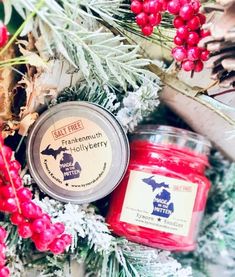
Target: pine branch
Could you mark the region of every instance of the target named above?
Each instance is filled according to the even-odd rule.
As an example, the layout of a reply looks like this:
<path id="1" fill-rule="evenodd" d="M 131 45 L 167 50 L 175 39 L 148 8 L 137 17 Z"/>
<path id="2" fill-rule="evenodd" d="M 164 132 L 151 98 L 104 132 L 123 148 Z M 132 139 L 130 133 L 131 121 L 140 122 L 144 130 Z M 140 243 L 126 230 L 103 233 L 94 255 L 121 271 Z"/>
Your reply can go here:
<path id="1" fill-rule="evenodd" d="M 95 103 L 102 106 L 107 109 L 111 112 L 115 114 L 116 114 L 117 111 L 120 105 L 119 101 L 121 101 L 121 99 L 122 91 L 115 87 L 111 88 L 107 86 L 101 86 L 96 82 L 98 81 L 94 80 L 88 84 L 85 82 L 81 82 L 77 85 L 73 87 L 69 87 L 60 93 L 59 97 L 51 103 L 53 105 L 64 102 L 69 101 L 86 101 L 90 102 Z"/>
<path id="2" fill-rule="evenodd" d="M 149 37 L 143 36 L 139 27 L 135 22 L 135 15 L 131 12 L 130 7 L 130 1 L 122 1 L 118 0 L 114 1 L 104 0 L 99 1 L 93 0 L 84 0 L 80 3 L 88 14 L 96 15 L 100 20 L 101 18 L 101 23 L 106 22 L 111 26 L 118 30 L 118 32 L 122 34 L 126 37 L 130 36 L 131 33 L 135 35 L 140 37 L 145 40 L 148 40 L 158 45 L 171 49 L 173 45 L 173 37 L 175 33 L 172 22 L 173 18 L 171 14 L 165 13 L 160 26 L 154 29 L 154 33 Z"/>
<path id="3" fill-rule="evenodd" d="M 36 38 L 41 36 L 44 40 L 48 54 L 53 55 L 57 52 L 61 54 L 76 68 L 81 70 L 88 83 L 95 78 L 100 85 L 108 85 L 109 87 L 120 86 L 125 90 L 130 86 L 137 88 L 140 83 L 147 82 L 151 82 L 157 77 L 148 70 L 142 69 L 151 62 L 141 58 L 138 53 L 138 45 L 123 45 L 123 37 L 115 37 L 110 33 L 97 29 L 98 23 L 93 15 L 85 12 L 81 3 L 83 2 L 72 0 L 66 1 L 62 0 L 60 6 L 55 0 L 45 1 L 44 7 L 37 11 L 37 15 L 23 32 L 23 34 L 32 31 Z M 11 4 L 19 9 L 19 5 L 25 9 L 26 15 L 32 12 L 36 4 L 36 0 L 27 0 L 23 1 L 15 0 Z M 112 1 L 108 4 L 116 7 L 117 1 Z M 96 30 L 91 31 L 91 25 L 96 26 Z"/>
<path id="4" fill-rule="evenodd" d="M 89 273 L 96 273 L 98 277 L 140 277 L 144 276 L 149 277 L 168 277 L 172 276 L 177 277 L 188 277 L 192 276 L 190 267 L 183 268 L 176 260 L 171 257 L 169 252 L 155 249 L 139 245 L 139 244 L 132 243 L 122 239 L 116 239 L 110 252 L 99 256 L 93 252 L 88 253 L 88 255 L 85 261 L 88 266 L 86 271 Z"/>
<path id="5" fill-rule="evenodd" d="M 130 90 L 125 94 L 117 88 L 110 88 L 106 86 L 99 86 L 95 80 L 88 85 L 84 82 L 82 82 L 78 85 L 74 87 L 66 88 L 59 96 L 56 100 L 52 102 L 52 105 L 63 102 L 68 101 L 87 101 L 95 103 L 100 105 L 107 109 L 115 115 L 127 132 L 128 131 L 132 131 L 136 125 L 146 118 L 156 109 L 159 104 L 158 96 L 158 92 L 160 88 L 158 82 L 154 83 L 143 83 L 140 87 L 135 90 Z"/>

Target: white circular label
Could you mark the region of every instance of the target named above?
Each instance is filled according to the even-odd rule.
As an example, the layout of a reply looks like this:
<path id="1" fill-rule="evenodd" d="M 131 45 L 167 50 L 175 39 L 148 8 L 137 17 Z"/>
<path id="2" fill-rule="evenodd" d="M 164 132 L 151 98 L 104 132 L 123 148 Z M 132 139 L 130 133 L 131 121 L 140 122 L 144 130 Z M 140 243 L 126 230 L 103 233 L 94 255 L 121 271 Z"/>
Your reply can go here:
<path id="1" fill-rule="evenodd" d="M 110 141 L 102 128 L 94 122 L 82 117 L 69 117 L 55 122 L 54 125 L 49 127 L 42 138 L 40 146 L 40 159 L 41 165 L 46 175 L 53 183 L 62 188 L 71 191 L 84 191 L 93 188 L 100 184 L 107 175 L 110 169 L 112 160 L 112 150 Z"/>

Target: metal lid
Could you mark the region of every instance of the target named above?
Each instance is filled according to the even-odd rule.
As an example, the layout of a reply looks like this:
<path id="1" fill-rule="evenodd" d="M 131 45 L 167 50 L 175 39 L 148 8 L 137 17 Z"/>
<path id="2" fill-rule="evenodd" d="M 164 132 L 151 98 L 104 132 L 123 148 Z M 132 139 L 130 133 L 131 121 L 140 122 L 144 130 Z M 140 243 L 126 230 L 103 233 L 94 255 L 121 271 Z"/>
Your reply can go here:
<path id="1" fill-rule="evenodd" d="M 56 105 L 42 114 L 34 125 L 28 137 L 27 152 L 27 158 L 29 169 L 34 179 L 41 189 L 52 197 L 64 202 L 79 203 L 88 203 L 99 199 L 110 193 L 119 183 L 123 177 L 127 168 L 129 160 L 129 145 L 127 137 L 119 122 L 112 114 L 100 106 L 86 102 L 68 102 Z"/>

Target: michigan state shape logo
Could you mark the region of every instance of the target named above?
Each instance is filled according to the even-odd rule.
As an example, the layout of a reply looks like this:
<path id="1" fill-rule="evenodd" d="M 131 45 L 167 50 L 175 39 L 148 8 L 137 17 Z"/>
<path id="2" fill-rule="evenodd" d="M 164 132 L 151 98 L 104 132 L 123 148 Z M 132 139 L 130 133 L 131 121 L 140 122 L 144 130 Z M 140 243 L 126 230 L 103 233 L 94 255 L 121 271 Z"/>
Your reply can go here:
<path id="1" fill-rule="evenodd" d="M 172 201 L 171 203 L 171 193 L 169 190 L 169 185 L 164 182 L 158 183 L 152 178 L 155 176 L 150 176 L 150 177 L 142 179 L 143 182 L 148 185 L 152 187 L 153 195 L 153 208 L 152 215 L 158 216 L 160 217 L 169 218 L 172 213 L 174 213 L 174 205 Z"/>

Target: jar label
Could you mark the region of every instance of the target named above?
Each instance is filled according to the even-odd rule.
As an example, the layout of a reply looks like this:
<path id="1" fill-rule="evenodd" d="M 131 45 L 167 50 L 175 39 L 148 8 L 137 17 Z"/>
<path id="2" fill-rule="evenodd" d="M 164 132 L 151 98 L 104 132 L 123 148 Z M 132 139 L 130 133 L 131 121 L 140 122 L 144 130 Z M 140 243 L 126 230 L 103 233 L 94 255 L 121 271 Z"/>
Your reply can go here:
<path id="1" fill-rule="evenodd" d="M 130 174 L 120 220 L 124 222 L 152 229 L 183 236 L 187 236 L 188 235 L 192 217 L 193 209 L 197 191 L 197 184 L 178 179 L 132 170 Z"/>
<path id="2" fill-rule="evenodd" d="M 83 191 L 92 188 L 101 183 L 101 182 L 107 175 L 111 167 L 112 155 L 112 150 L 109 138 L 101 127 L 92 121 L 82 117 L 69 117 L 55 122 L 54 125 L 49 127 L 43 135 L 40 146 L 40 161 L 44 172 L 51 181 L 58 186 L 71 191 Z"/>

